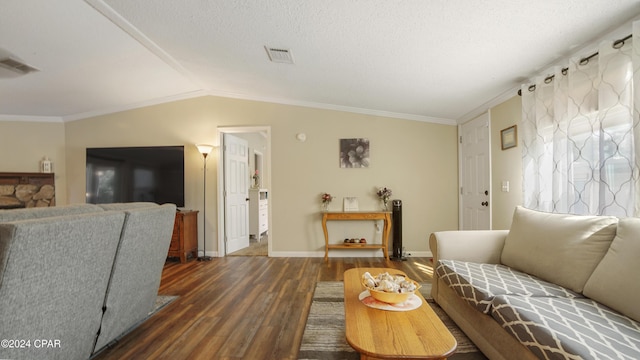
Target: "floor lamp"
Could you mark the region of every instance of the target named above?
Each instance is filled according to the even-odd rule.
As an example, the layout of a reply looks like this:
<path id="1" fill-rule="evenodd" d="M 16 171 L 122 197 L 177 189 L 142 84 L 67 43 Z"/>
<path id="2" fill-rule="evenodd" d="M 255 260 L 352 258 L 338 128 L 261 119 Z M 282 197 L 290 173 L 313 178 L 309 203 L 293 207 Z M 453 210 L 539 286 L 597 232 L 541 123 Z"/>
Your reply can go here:
<path id="1" fill-rule="evenodd" d="M 213 145 L 199 144 L 196 146 L 201 154 L 203 155 L 204 171 L 203 197 L 204 200 L 203 205 L 203 255 L 198 257 L 197 261 L 209 261 L 213 259 L 206 255 L 206 179 L 207 167 L 206 169 L 207 162 L 207 158 L 208 154 L 213 150 Z"/>

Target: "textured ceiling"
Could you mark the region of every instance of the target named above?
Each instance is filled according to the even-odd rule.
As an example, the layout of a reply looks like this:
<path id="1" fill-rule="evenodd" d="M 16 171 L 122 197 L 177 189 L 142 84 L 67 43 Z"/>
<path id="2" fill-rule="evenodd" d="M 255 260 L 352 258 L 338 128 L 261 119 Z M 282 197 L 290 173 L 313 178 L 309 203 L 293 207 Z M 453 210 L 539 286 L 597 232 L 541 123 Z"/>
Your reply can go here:
<path id="1" fill-rule="evenodd" d="M 516 87 L 525 79 L 640 14 L 640 3 L 636 0 L 539 0 L 454 1 L 450 0 L 271 0 L 267 1 L 143 0 L 71 0 L 61 1 L 25 0 L 0 0 L 0 47 L 42 71 L 19 77 L 0 77 L 0 118 L 49 118 L 72 119 L 176 99 L 208 94 L 384 115 L 420 120 L 451 123 L 469 116 Z M 291 49 L 294 65 L 270 62 L 264 46 Z"/>

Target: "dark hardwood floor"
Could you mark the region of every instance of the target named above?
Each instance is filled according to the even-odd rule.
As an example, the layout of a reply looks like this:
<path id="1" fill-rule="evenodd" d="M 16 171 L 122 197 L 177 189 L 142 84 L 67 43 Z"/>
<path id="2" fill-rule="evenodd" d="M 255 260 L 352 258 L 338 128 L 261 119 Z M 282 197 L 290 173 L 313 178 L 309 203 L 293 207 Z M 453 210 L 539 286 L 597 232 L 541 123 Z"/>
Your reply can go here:
<path id="1" fill-rule="evenodd" d="M 429 258 L 410 258 L 406 261 L 388 261 L 381 258 L 331 258 L 326 263 L 320 258 L 218 257 L 209 262 L 191 261 L 187 263 L 167 262 L 164 268 L 159 295 L 179 295 L 177 299 L 96 357 L 95 360 L 132 359 L 296 359 L 315 287 L 316 281 L 341 281 L 345 270 L 356 267 L 386 267 L 399 269 L 418 282 L 431 281 L 432 270 Z"/>

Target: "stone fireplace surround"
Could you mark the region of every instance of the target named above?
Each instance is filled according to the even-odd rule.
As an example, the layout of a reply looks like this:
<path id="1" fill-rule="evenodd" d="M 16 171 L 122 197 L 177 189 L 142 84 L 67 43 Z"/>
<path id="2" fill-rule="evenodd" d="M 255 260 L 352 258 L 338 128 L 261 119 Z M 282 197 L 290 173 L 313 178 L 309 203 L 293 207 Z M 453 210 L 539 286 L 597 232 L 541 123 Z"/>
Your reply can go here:
<path id="1" fill-rule="evenodd" d="M 55 182 L 53 173 L 0 173 L 0 209 L 43 207 L 55 206 Z"/>

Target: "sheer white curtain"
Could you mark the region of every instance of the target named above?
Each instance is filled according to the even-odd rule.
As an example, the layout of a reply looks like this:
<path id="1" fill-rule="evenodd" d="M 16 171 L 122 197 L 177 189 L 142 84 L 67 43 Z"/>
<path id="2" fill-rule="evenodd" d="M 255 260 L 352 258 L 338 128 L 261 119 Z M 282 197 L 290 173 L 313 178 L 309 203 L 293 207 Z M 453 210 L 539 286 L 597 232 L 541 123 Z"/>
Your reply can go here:
<path id="1" fill-rule="evenodd" d="M 640 216 L 640 183 L 639 179 L 640 159 L 640 22 L 633 23 L 632 37 L 621 43 L 612 40 L 601 44 L 597 55 L 586 62 L 579 58 L 573 59 L 563 68 L 556 69 L 552 77 L 547 74 L 535 80 L 535 89 L 529 84 L 522 86 L 523 115 L 520 132 L 522 139 L 524 207 L 550 212 L 595 215 Z"/>

